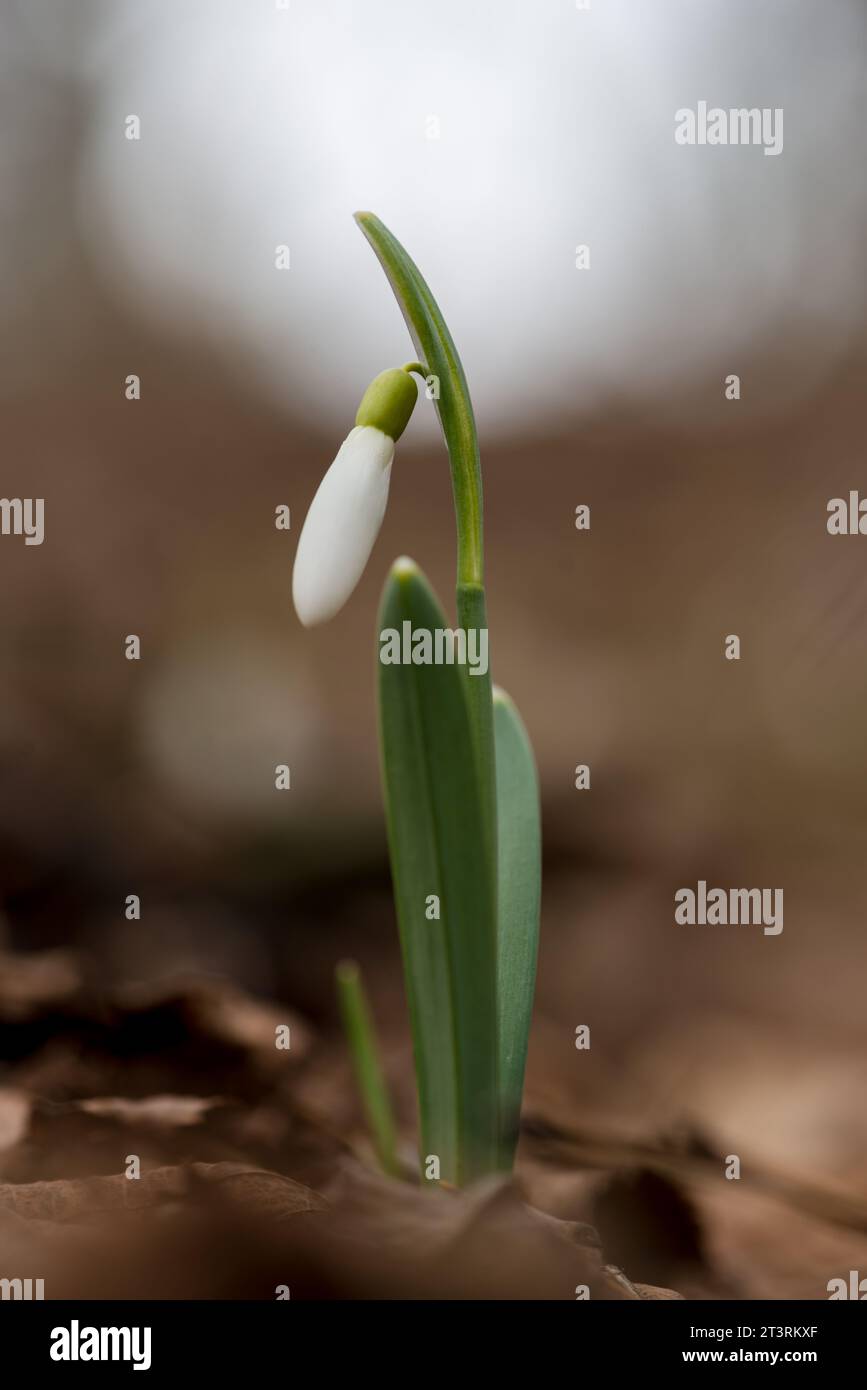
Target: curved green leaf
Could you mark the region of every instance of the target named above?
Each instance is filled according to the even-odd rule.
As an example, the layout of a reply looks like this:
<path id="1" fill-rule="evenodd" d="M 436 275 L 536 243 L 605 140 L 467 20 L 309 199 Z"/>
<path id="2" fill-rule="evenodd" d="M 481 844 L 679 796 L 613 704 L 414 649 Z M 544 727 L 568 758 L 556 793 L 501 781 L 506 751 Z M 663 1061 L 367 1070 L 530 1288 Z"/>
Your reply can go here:
<path id="1" fill-rule="evenodd" d="M 501 1166 L 511 1168 L 518 1136 L 523 1085 L 537 963 L 541 890 L 541 837 L 538 780 L 532 748 L 519 713 L 505 692 L 495 687 L 493 700 L 496 759 L 499 882 L 498 887 L 498 1011 Z"/>

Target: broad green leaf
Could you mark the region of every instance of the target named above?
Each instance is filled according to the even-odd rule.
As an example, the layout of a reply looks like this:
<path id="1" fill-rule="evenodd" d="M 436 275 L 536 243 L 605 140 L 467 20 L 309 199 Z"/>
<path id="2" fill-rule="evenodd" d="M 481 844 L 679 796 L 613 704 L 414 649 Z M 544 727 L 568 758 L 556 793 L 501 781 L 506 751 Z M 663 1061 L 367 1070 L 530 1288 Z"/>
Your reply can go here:
<path id="1" fill-rule="evenodd" d="M 457 666 L 446 664 L 385 664 L 379 658 L 380 737 L 391 865 L 413 1035 L 423 1156 L 438 1154 L 442 1177 L 461 1185 L 496 1168 L 498 1135 L 495 899 L 490 876 L 480 791 L 464 682 Z M 391 568 L 378 618 L 380 633 L 446 630 L 450 626 L 420 570 L 409 560 L 400 560 Z"/>
<path id="2" fill-rule="evenodd" d="M 382 1071 L 373 1021 L 358 966 L 355 962 L 345 961 L 337 965 L 336 978 L 341 1016 L 350 1047 L 358 1086 L 377 1155 L 385 1172 L 393 1176 L 401 1175 L 396 1146 L 396 1127 L 386 1082 Z"/>
<path id="3" fill-rule="evenodd" d="M 538 780 L 532 748 L 517 708 L 503 691 L 495 687 L 493 700 L 496 761 L 498 843 L 498 1008 L 501 1166 L 511 1169 L 517 1140 L 536 972 L 541 891 L 541 842 Z"/>

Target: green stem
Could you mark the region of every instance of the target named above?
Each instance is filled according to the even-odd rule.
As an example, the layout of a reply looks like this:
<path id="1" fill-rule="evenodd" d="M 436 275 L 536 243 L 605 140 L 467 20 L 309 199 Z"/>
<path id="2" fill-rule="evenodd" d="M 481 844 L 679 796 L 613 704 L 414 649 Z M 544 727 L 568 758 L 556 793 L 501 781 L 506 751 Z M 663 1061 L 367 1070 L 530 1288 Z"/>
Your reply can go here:
<path id="1" fill-rule="evenodd" d="M 487 628 L 483 564 L 483 515 L 481 465 L 474 415 L 465 374 L 456 346 L 433 294 L 414 262 L 394 235 L 372 212 L 357 212 L 355 219 L 380 261 L 403 314 L 414 343 L 423 361 L 407 366 L 439 378 L 439 398 L 435 403 L 450 461 L 457 531 L 457 605 L 459 625 L 465 628 Z M 491 674 L 471 677 L 465 667 L 465 681 L 482 795 L 492 892 L 496 894 L 496 803 Z"/>
<path id="2" fill-rule="evenodd" d="M 399 242 L 377 216 L 369 212 L 357 212 L 355 219 L 380 261 L 403 313 L 413 341 L 430 375 L 438 378 L 440 395 L 435 402 L 451 464 L 458 539 L 458 583 L 483 586 L 482 487 L 480 461 L 475 421 L 464 371 L 453 340 L 433 295 L 417 267 Z"/>
<path id="3" fill-rule="evenodd" d="M 472 675 L 468 666 L 461 667 L 468 707 L 481 789 L 486 841 L 494 884 L 494 902 L 496 907 L 496 860 L 497 848 L 495 759 L 494 746 L 492 684 L 489 663 L 486 675 Z M 466 630 L 487 631 L 486 593 L 482 585 L 458 583 L 456 597 L 458 625 Z"/>

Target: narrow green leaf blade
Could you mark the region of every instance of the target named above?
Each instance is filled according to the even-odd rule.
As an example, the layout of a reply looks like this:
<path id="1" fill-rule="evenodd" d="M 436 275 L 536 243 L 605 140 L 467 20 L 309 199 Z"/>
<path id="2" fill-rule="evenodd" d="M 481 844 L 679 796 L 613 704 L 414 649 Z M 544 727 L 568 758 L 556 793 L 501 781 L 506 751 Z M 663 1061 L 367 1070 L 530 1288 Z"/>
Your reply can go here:
<path id="1" fill-rule="evenodd" d="M 386 644 L 381 642 L 379 656 L 380 735 L 390 854 L 414 1042 L 423 1155 L 438 1154 L 442 1178 L 463 1184 L 496 1169 L 498 1134 L 495 903 L 464 683 L 455 664 L 385 664 Z M 411 561 L 397 561 L 387 581 L 380 612 L 380 634 L 393 631 L 404 643 L 407 634 L 448 629 L 446 618 L 422 574 Z M 427 916 L 433 896 L 439 900 L 440 920 Z"/>
<path id="2" fill-rule="evenodd" d="M 512 1164 L 519 1131 L 521 1101 L 536 974 L 541 893 L 541 839 L 538 779 L 533 753 L 526 730 L 514 704 L 505 692 L 495 687 L 493 700 L 496 759 L 498 846 L 498 1004 L 501 1167 L 508 1169 Z"/>
<path id="3" fill-rule="evenodd" d="M 345 960 L 337 966 L 336 979 L 341 1016 L 351 1051 L 356 1078 L 374 1145 L 383 1170 L 391 1176 L 401 1176 L 397 1154 L 396 1127 L 387 1086 L 382 1070 L 372 1016 L 357 963 Z"/>

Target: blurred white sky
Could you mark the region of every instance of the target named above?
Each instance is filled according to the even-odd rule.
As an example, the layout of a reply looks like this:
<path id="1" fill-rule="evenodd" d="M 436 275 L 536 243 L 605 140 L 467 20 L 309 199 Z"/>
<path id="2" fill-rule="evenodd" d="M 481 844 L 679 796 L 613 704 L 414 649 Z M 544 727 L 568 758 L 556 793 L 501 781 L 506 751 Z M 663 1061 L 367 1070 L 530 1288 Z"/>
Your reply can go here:
<path id="1" fill-rule="evenodd" d="M 661 0 L 594 0 L 588 13 L 569 0 L 440 0 L 435 8 L 387 0 L 236 0 L 118 0 L 90 5 L 91 32 L 74 61 L 93 94 L 79 200 L 80 223 L 100 272 L 145 315 L 217 339 L 235 368 L 250 371 L 293 412 L 346 425 L 370 376 L 413 355 L 405 329 L 374 257 L 350 218 L 356 207 L 376 210 L 415 256 L 445 311 L 465 361 L 480 422 L 487 432 L 536 431 L 550 406 L 569 418 L 603 394 L 672 393 L 695 370 L 739 371 L 750 341 L 777 334 L 774 350 L 792 371 L 778 390 L 796 395 L 827 368 L 865 312 L 867 189 L 862 139 L 867 20 L 862 0 Z M 784 150 L 776 159 L 753 147 L 679 147 L 674 140 L 674 112 L 701 100 L 724 107 L 784 107 Z M 132 112 L 142 119 L 141 141 L 124 139 L 124 118 Z M 815 351 L 783 357 L 805 332 L 815 333 Z M 292 270 L 274 270 L 276 244 L 291 246 Z M 591 270 L 575 270 L 576 244 L 590 244 Z M 440 139 L 426 138 L 429 116 L 439 118 Z"/>

